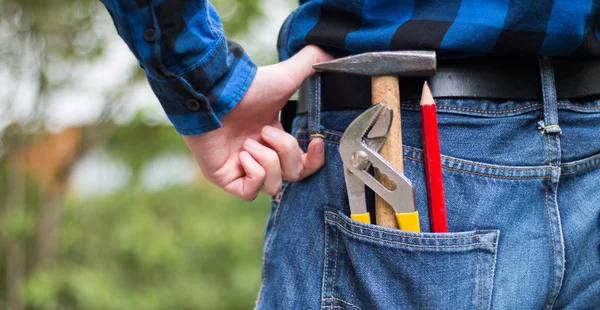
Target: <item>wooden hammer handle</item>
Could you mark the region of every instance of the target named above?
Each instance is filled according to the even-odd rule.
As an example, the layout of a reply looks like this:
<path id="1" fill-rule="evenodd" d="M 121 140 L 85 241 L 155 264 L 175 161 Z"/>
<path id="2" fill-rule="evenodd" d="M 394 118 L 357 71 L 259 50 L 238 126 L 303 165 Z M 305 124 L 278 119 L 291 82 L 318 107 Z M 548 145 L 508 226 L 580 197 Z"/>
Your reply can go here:
<path id="1" fill-rule="evenodd" d="M 398 78 L 394 76 L 374 76 L 372 79 L 372 100 L 373 104 L 382 103 L 389 107 L 393 110 L 393 115 L 391 127 L 385 142 L 381 148 L 380 153 L 390 164 L 403 173 L 404 171 L 402 141 L 399 85 Z M 393 208 L 383 199 L 375 194 L 376 198 L 375 204 L 376 210 L 376 224 L 379 225 L 397 229 L 398 225 Z M 391 187 L 393 183 L 376 171 L 375 176 L 377 180 L 387 187 Z"/>

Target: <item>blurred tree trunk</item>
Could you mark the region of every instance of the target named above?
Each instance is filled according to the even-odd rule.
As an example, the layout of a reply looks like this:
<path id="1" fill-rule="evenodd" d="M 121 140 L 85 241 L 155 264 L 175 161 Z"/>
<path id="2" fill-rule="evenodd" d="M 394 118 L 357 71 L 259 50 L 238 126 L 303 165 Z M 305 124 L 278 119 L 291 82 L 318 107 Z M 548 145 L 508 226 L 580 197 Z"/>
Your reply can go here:
<path id="1" fill-rule="evenodd" d="M 22 156 L 24 163 L 24 168 L 34 181 L 41 197 L 38 216 L 37 233 L 35 252 L 35 259 L 32 269 L 45 268 L 52 260 L 56 247 L 56 233 L 60 218 L 60 211 L 64 195 L 67 189 L 69 173 L 82 152 L 82 128 L 71 127 L 56 134 L 43 135 L 39 140 L 32 143 L 23 149 Z"/>
<path id="2" fill-rule="evenodd" d="M 8 235 L 8 239 L 6 243 L 6 271 L 7 305 L 9 310 L 19 310 L 24 309 L 24 302 L 22 292 L 25 276 L 25 256 L 24 245 L 21 241 L 15 230 L 12 228 Z M 25 178 L 24 171 L 21 166 L 21 161 L 18 154 L 14 153 L 10 154 L 7 161 L 8 165 L 6 172 L 6 188 L 5 215 L 21 219 L 25 208 L 24 202 L 25 192 Z M 18 147 L 22 144 L 22 136 L 16 133 L 7 143 L 11 148 Z"/>
<path id="3" fill-rule="evenodd" d="M 54 256 L 56 247 L 56 233 L 60 218 L 60 209 L 63 196 L 61 192 L 56 192 L 45 198 L 45 202 L 40 205 L 39 217 L 37 230 L 35 262 L 31 269 L 36 269 L 48 267 Z"/>

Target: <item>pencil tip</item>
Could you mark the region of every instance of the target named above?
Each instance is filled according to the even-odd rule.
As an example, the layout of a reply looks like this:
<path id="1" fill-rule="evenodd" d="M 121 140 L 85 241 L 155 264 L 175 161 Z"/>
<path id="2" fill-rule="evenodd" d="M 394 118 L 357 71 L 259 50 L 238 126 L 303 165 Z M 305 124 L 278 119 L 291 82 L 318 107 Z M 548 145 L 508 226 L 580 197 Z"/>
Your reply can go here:
<path id="1" fill-rule="evenodd" d="M 423 105 L 434 104 L 434 100 L 427 82 L 425 82 L 423 88 L 421 100 L 421 105 Z"/>

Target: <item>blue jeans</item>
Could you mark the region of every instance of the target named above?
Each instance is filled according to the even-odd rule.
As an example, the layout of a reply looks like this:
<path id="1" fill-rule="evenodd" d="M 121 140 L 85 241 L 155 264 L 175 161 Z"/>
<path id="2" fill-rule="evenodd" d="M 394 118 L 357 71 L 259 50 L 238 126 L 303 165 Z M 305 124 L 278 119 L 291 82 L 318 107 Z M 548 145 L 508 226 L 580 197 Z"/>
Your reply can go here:
<path id="1" fill-rule="evenodd" d="M 265 235 L 263 279 L 257 302 L 257 309 L 538 309 L 546 308 L 575 309 L 600 308 L 600 100 L 582 101 L 556 100 L 551 64 L 546 58 L 541 65 L 544 96 L 543 102 L 452 99 L 437 99 L 440 138 L 449 233 L 430 233 L 418 102 L 402 102 L 402 127 L 404 143 L 405 174 L 414 183 L 422 233 L 412 233 L 354 221 L 349 216 L 349 209 L 338 145 L 345 128 L 362 110 L 319 112 L 319 76 L 313 78 L 313 107 L 308 114 L 295 118 L 293 132 L 304 148 L 312 136 L 323 135 L 326 142 L 326 164 L 318 173 L 300 182 L 284 184 L 282 191 L 274 197 Z"/>

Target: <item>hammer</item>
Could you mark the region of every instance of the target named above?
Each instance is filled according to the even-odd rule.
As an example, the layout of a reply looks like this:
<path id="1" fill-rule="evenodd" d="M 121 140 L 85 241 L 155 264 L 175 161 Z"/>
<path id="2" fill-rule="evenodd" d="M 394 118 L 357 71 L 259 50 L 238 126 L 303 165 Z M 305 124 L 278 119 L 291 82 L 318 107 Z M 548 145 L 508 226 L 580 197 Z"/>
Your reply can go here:
<path id="1" fill-rule="evenodd" d="M 434 51 L 394 51 L 390 52 L 374 52 L 355 55 L 313 65 L 315 70 L 372 76 L 372 104 L 382 103 L 393 110 L 392 124 L 385 143 L 379 153 L 393 166 L 400 172 L 404 174 L 400 105 L 400 96 L 398 76 L 409 76 L 413 77 L 434 75 L 436 71 L 436 55 Z M 392 228 L 398 228 L 394 210 L 384 199 L 376 195 L 376 224 Z M 375 178 L 387 188 L 392 188 L 396 185 L 377 171 L 375 171 Z"/>

